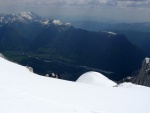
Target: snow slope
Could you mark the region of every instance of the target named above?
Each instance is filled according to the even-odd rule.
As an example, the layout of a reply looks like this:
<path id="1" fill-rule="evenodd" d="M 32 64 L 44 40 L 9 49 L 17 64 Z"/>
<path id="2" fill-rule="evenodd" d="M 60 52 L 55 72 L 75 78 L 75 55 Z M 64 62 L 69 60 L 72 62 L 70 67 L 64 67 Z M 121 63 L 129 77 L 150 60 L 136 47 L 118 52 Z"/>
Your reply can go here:
<path id="1" fill-rule="evenodd" d="M 80 76 L 76 82 L 84 83 L 89 84 L 97 85 L 106 86 L 112 86 L 110 87 L 117 85 L 116 83 L 110 80 L 106 77 L 100 73 L 96 72 L 88 72 Z"/>
<path id="2" fill-rule="evenodd" d="M 142 87 L 136 88 L 132 87 L 128 88 L 124 87 L 109 87 L 96 85 L 92 85 L 80 83 L 72 82 L 46 77 L 40 76 L 30 72 L 27 68 L 0 58 L 0 113 L 149 113 L 150 111 L 149 105 L 150 99 L 149 97 L 150 93 L 150 89 L 146 87 Z"/>
<path id="3" fill-rule="evenodd" d="M 145 86 L 133 84 L 132 83 L 124 82 L 126 83 L 119 84 L 118 87 L 131 88 L 142 88 L 140 89 L 145 88 Z"/>

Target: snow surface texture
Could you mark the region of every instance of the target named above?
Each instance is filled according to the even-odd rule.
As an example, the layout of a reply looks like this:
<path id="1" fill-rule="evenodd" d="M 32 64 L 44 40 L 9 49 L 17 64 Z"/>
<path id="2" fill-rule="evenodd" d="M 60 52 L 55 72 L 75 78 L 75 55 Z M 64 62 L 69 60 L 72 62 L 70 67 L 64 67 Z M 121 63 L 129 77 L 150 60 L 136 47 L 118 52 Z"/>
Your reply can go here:
<path id="1" fill-rule="evenodd" d="M 131 88 L 145 88 L 145 86 L 137 85 L 133 85 L 132 83 L 124 82 L 126 83 L 119 84 L 118 87 Z"/>
<path id="2" fill-rule="evenodd" d="M 27 68 L 14 63 L 8 61 L 0 57 L 0 113 L 150 113 L 149 103 L 150 101 L 149 94 L 150 96 L 150 89 L 146 87 L 134 87 L 135 85 L 131 84 L 132 87 L 127 88 L 124 84 L 120 87 L 109 87 L 98 85 L 92 85 L 74 82 L 65 81 L 47 77 L 40 76 L 30 72 Z"/>
<path id="3" fill-rule="evenodd" d="M 108 79 L 108 78 L 101 74 L 97 72 L 88 72 L 80 76 L 76 82 L 84 83 L 89 84 L 97 85 L 106 86 L 112 86 L 110 87 L 115 86 L 118 85 L 114 82 Z"/>

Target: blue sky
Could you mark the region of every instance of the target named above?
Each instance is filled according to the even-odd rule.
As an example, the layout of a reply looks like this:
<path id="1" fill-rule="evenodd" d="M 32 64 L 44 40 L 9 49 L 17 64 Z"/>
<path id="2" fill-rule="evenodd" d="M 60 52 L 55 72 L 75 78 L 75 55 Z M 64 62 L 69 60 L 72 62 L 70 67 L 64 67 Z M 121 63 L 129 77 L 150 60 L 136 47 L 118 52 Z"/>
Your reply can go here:
<path id="1" fill-rule="evenodd" d="M 1 13 L 18 13 L 24 11 L 32 11 L 41 15 L 44 16 L 55 18 L 78 20 L 91 20 L 102 21 L 106 20 L 109 21 L 128 22 L 146 22 L 150 21 L 150 0 L 0 0 L 0 9 Z"/>

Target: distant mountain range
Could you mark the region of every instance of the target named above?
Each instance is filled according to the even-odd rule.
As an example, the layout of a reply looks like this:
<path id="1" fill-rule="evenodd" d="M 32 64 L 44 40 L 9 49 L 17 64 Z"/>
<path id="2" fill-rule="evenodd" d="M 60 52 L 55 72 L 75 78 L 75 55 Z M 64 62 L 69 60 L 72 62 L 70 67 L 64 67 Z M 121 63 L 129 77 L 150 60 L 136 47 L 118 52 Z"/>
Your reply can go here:
<path id="1" fill-rule="evenodd" d="M 50 67 L 45 67 L 48 65 L 44 62 L 40 62 L 36 60 L 31 59 L 34 58 L 50 62 L 55 61 L 63 62 L 64 64 L 78 66 L 84 67 L 88 67 L 88 69 L 96 69 L 106 71 L 113 73 L 114 74 L 107 74 L 108 77 L 114 80 L 118 80 L 125 77 L 131 73 L 140 66 L 142 61 L 145 57 L 144 52 L 134 45 L 128 41 L 125 35 L 112 32 L 108 32 L 104 31 L 94 32 L 81 29 L 77 29 L 73 27 L 70 23 L 64 23 L 59 20 L 54 20 L 42 18 L 36 14 L 31 12 L 22 12 L 17 15 L 13 14 L 0 14 L 0 51 L 6 56 L 12 60 L 22 64 L 31 66 L 35 69 L 37 73 L 42 74 L 53 72 L 54 67 L 57 74 L 59 73 L 60 78 L 64 79 L 75 80 L 80 76 L 79 72 L 73 71 L 69 67 L 69 71 L 63 72 L 65 70 L 59 71 L 65 67 L 62 64 L 59 69 L 55 64 Z M 67 77 L 72 75 L 70 74 L 74 75 L 73 79 L 71 77 Z M 41 64 L 44 67 L 40 67 Z M 67 73 L 66 75 L 63 73 Z"/>
<path id="2" fill-rule="evenodd" d="M 117 33 L 126 35 L 127 39 L 132 43 L 141 49 L 145 52 L 146 56 L 150 57 L 150 50 L 149 52 L 150 44 L 150 22 L 136 23 L 118 23 L 114 24 L 101 22 L 91 21 L 79 21 L 77 22 L 72 22 L 73 26 L 75 26 L 77 28 L 85 29 L 91 31 L 112 31 Z"/>
<path id="3" fill-rule="evenodd" d="M 150 22 L 136 23 L 107 23 L 103 22 L 91 21 L 76 21 L 72 22 L 72 23 L 75 28 L 80 28 L 85 29 L 91 31 L 95 31 L 110 30 L 126 30 L 131 31 L 129 30 L 133 31 L 148 32 L 150 32 Z"/>

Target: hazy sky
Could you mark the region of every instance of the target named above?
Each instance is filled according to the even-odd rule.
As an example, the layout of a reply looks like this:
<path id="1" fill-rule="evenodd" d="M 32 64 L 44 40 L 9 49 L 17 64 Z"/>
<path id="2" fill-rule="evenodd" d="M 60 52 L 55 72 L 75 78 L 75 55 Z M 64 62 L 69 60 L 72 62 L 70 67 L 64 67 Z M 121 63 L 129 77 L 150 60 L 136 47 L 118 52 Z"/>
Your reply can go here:
<path id="1" fill-rule="evenodd" d="M 45 16 L 55 18 L 67 19 L 67 20 L 71 19 L 78 20 L 94 20 L 99 21 L 108 20 L 106 21 L 112 20 L 116 21 L 133 22 L 150 22 L 150 0 L 0 0 L 0 12 L 3 13 L 18 13 L 24 11 L 32 11 L 42 16 Z"/>

